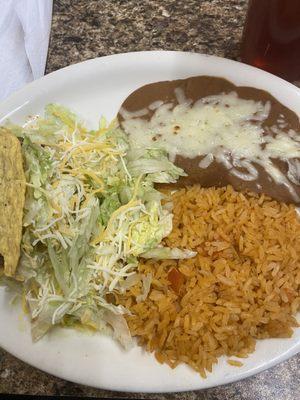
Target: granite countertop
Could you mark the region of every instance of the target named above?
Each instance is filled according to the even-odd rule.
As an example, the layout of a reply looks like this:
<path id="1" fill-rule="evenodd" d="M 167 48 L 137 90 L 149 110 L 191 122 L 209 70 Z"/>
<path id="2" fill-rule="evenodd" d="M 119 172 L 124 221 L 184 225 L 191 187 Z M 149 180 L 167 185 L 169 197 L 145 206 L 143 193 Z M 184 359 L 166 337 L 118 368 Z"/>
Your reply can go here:
<path id="1" fill-rule="evenodd" d="M 73 63 L 96 57 L 123 52 L 142 50 L 153 50 L 158 49 L 191 51 L 212 54 L 238 60 L 241 36 L 248 0 L 87 0 L 54 0 L 52 31 L 46 72 L 48 73 Z M 110 397 L 131 399 L 140 398 L 144 399 L 227 400 L 268 400 L 273 398 L 277 400 L 295 400 L 300 398 L 300 355 L 294 357 L 269 370 L 240 382 L 207 390 L 173 394 L 134 394 L 111 392 L 91 388 L 71 383 L 54 377 L 27 365 L 0 349 L 0 393 L 23 394 L 88 396 L 104 398 Z"/>

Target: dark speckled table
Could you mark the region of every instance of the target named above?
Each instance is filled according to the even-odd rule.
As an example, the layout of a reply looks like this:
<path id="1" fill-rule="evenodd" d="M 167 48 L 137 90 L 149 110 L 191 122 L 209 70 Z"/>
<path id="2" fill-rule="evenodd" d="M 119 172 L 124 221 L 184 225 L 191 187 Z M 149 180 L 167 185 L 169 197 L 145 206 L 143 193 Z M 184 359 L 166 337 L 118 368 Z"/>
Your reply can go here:
<path id="1" fill-rule="evenodd" d="M 53 21 L 47 68 L 47 72 L 91 58 L 128 51 L 163 49 L 191 51 L 212 54 L 238 60 L 241 35 L 248 0 L 71 0 L 54 0 Z M 160 395 L 108 392 L 74 384 L 51 376 L 27 365 L 0 349 L 0 393 L 51 395 L 89 396 L 104 398 L 110 397 L 132 399 L 140 398 L 144 399 L 227 400 L 300 400 L 300 355 L 254 377 L 229 385 L 202 391 Z"/>

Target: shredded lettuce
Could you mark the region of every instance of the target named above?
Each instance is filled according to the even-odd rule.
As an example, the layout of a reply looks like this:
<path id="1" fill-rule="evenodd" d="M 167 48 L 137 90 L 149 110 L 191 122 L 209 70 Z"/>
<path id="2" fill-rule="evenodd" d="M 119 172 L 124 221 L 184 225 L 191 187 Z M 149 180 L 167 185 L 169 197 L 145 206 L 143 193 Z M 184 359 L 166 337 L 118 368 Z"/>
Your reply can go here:
<path id="1" fill-rule="evenodd" d="M 179 176 L 187 176 L 182 169 L 174 165 L 168 158 L 166 151 L 162 149 L 151 149 L 147 148 L 143 149 L 138 149 L 132 148 L 129 155 L 128 169 L 132 176 L 137 176 L 142 173 L 144 174 L 148 174 L 148 179 L 153 183 L 175 183 Z"/>
<path id="2" fill-rule="evenodd" d="M 142 257 L 146 259 L 152 258 L 155 259 L 186 259 L 195 257 L 197 253 L 194 251 L 186 249 L 173 248 L 163 247 L 156 247 L 158 248 L 153 248 L 141 254 L 141 258 Z"/>
<path id="3" fill-rule="evenodd" d="M 19 284 L 32 318 L 32 335 L 34 340 L 41 338 L 53 325 L 61 323 L 68 325 L 79 323 L 100 330 L 110 325 L 115 337 L 127 348 L 130 344 L 130 334 L 123 315 L 128 311 L 122 307 L 107 301 L 109 293 L 122 292 L 131 278 L 136 276 L 138 257 L 173 258 L 186 258 L 194 256 L 193 252 L 158 247 L 162 240 L 172 230 L 172 216 L 170 204 L 162 204 L 163 195 L 154 188 L 154 183 L 173 182 L 185 173 L 170 162 L 164 150 L 133 151 L 129 146 L 126 135 L 113 123 L 108 126 L 103 117 L 97 130 L 88 130 L 75 114 L 62 106 L 51 104 L 46 107 L 44 116 L 32 119 L 23 126 L 8 125 L 9 129 L 21 138 L 26 170 L 27 188 L 23 228 L 22 251 L 18 273 L 24 281 Z M 146 277 L 142 299 L 149 293 L 151 278 Z"/>
<path id="4" fill-rule="evenodd" d="M 152 279 L 152 274 L 142 275 L 142 285 L 143 285 L 142 289 L 142 293 L 136 297 L 136 301 L 139 303 L 140 302 L 145 301 L 149 293 L 151 287 Z"/>

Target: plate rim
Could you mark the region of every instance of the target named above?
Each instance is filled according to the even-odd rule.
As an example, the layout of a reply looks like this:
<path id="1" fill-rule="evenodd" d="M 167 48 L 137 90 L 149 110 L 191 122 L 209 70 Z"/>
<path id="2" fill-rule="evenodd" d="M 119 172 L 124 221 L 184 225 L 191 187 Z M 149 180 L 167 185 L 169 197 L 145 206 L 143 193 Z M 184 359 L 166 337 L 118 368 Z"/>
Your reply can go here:
<path id="1" fill-rule="evenodd" d="M 158 53 L 164 56 L 173 55 L 178 55 L 184 57 L 201 57 L 218 62 L 224 62 L 228 64 L 236 65 L 238 64 L 243 66 L 243 68 L 249 71 L 258 72 L 268 78 L 274 79 L 279 83 L 289 89 L 299 94 L 300 90 L 297 86 L 271 73 L 245 63 L 223 57 L 201 53 L 170 50 L 147 50 L 143 51 L 134 51 L 114 54 L 92 58 L 79 62 L 68 65 L 53 71 L 33 81 L 28 83 L 11 94 L 5 99 L 0 102 L 0 122 L 1 124 L 6 115 L 1 117 L 1 109 L 5 107 L 15 100 L 24 93 L 32 91 L 42 83 L 40 82 L 45 82 L 50 81 L 54 77 L 65 73 L 66 70 L 71 71 L 75 71 L 79 68 L 86 67 L 98 62 L 110 62 L 110 61 L 118 58 L 140 56 L 154 56 Z"/>

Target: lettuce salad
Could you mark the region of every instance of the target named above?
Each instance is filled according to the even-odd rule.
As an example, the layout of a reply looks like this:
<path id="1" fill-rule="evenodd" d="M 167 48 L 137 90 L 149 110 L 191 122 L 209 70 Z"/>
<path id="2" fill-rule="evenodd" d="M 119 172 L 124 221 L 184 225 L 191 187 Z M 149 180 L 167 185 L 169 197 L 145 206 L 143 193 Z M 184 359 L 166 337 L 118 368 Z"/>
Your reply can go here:
<path id="1" fill-rule="evenodd" d="M 58 105 L 51 104 L 46 107 L 44 116 L 31 119 L 22 127 L 10 124 L 8 128 L 21 139 L 24 158 L 27 186 L 23 225 L 22 251 L 16 280 L 6 279 L 6 284 L 13 286 L 22 294 L 24 302 L 32 320 L 32 340 L 38 340 L 53 326 L 59 324 L 88 326 L 98 330 L 109 330 L 126 347 L 131 345 L 131 337 L 124 316 L 127 311 L 122 306 L 113 304 L 113 292 L 124 292 L 135 279 L 139 256 L 162 258 L 185 258 L 194 256 L 193 252 L 161 247 L 160 242 L 172 229 L 171 204 L 162 204 L 162 194 L 154 188 L 154 183 L 174 183 L 184 172 L 169 161 L 165 152 L 160 149 L 134 149 L 129 146 L 127 137 L 115 122 L 108 126 L 105 120 L 101 119 L 98 130 L 88 130 L 75 114 Z M 151 277 L 143 277 L 145 291 L 149 290 Z"/>

